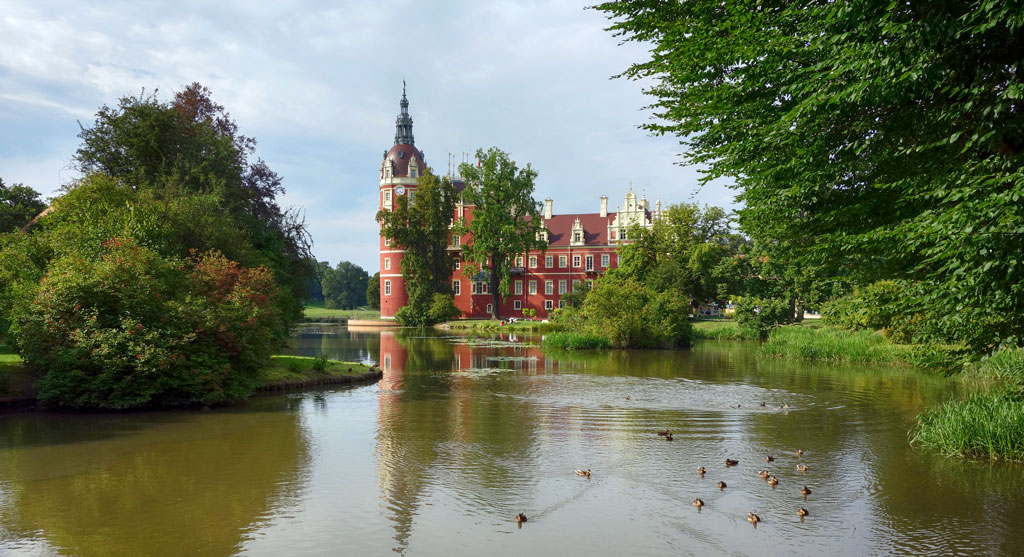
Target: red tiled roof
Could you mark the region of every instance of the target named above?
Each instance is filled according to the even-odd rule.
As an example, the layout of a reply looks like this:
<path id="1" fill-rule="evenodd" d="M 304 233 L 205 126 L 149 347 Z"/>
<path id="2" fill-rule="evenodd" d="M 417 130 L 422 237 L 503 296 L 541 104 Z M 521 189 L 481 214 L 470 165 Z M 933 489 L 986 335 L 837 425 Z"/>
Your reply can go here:
<path id="1" fill-rule="evenodd" d="M 562 246 L 566 247 L 570 246 L 572 228 L 577 218 L 579 219 L 584 231 L 584 244 L 589 246 L 596 245 L 609 245 L 607 227 L 614 220 L 616 213 L 609 212 L 606 217 L 601 217 L 599 213 L 569 214 L 554 214 L 551 219 L 543 219 L 543 224 L 548 229 L 549 246 L 556 247 Z"/>
<path id="2" fill-rule="evenodd" d="M 393 176 L 398 177 L 404 177 L 408 176 L 408 165 L 411 157 L 416 157 L 420 171 L 422 172 L 426 165 L 420 152 L 415 146 L 407 144 L 396 144 L 385 154 L 385 159 L 392 161 L 393 165 Z M 401 150 L 403 156 L 399 157 L 398 151 Z"/>

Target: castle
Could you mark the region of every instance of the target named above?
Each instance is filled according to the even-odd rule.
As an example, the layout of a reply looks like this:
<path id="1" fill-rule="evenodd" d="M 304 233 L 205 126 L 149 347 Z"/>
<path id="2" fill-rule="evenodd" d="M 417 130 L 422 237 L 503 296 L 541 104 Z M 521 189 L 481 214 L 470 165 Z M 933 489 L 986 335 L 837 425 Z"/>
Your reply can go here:
<path id="1" fill-rule="evenodd" d="M 503 317 L 523 317 L 525 309 L 534 309 L 537 317 L 546 318 L 551 310 L 564 306 L 563 296 L 574 290 L 591 287 L 595 279 L 618 264 L 617 245 L 628 240 L 628 230 L 635 225 L 650 228 L 661 216 L 661 202 L 652 211 L 645 196 L 637 197 L 630 188 L 617 212 L 608 212 L 608 196 L 600 196 L 600 211 L 595 213 L 554 214 L 553 199 L 545 198 L 542 218 L 547 251 L 536 250 L 517 256 L 511 269 L 510 294 L 503 297 L 500 313 Z M 413 121 L 408 111 L 409 105 L 404 86 L 393 145 L 384 155 L 379 174 L 379 209 L 392 210 L 398 196 L 414 197 L 422 171 L 426 168 L 423 152 L 416 147 L 413 132 Z M 470 238 L 466 236 L 452 236 L 449 247 L 456 259 L 456 266 L 451 278 L 455 304 L 466 318 L 485 318 L 491 316 L 493 299 L 486 281 L 464 274 L 459 247 Z M 382 319 L 392 319 L 399 308 L 409 303 L 401 268 L 402 249 L 381 236 L 379 245 L 380 267 L 380 306 Z M 474 205 L 460 201 L 452 218 L 471 218 Z M 466 183 L 454 176 L 451 180 L 461 192 Z"/>

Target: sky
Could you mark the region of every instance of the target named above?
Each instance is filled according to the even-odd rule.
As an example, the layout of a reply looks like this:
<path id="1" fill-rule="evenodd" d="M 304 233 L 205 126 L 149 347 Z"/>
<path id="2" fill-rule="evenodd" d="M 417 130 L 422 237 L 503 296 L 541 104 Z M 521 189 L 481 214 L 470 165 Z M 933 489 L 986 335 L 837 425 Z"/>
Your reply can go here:
<path id="1" fill-rule="evenodd" d="M 332 1 L 151 1 L 0 0 L 0 176 L 6 184 L 25 183 L 48 197 L 78 176 L 72 165 L 80 125 L 90 126 L 100 106 L 113 105 L 123 96 L 155 91 L 164 102 L 193 81 L 205 85 L 238 123 L 240 133 L 257 139 L 256 154 L 281 176 L 286 191 L 278 203 L 304 211 L 318 261 L 352 261 L 372 273 L 377 271 L 378 172 L 383 153 L 394 144 L 395 123 L 405 79 L 417 146 L 437 173 L 447 173 L 450 152 L 458 159 L 497 145 L 521 165 L 531 164 L 537 172 L 535 199 L 553 198 L 554 213 L 598 212 L 600 195 L 608 195 L 611 211 L 631 188 L 665 204 L 688 202 L 735 208 L 734 191 L 719 183 L 699 187 L 699 169 L 680 165 L 683 146 L 673 136 L 653 136 L 637 127 L 651 118 L 642 82 L 611 78 L 649 55 L 645 45 L 625 44 L 604 29 L 610 24 L 602 13 L 584 8 L 593 1 Z"/>

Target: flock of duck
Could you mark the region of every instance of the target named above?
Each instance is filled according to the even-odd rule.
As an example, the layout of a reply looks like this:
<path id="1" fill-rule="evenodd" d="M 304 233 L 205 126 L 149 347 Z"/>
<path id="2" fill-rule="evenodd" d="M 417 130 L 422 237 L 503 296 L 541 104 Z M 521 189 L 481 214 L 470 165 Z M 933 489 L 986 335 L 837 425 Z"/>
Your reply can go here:
<path id="1" fill-rule="evenodd" d="M 758 474 L 760 478 L 766 481 L 773 489 L 779 484 L 779 480 L 767 470 L 760 470 Z M 747 521 L 756 526 L 762 520 L 756 513 L 750 512 L 747 515 Z M 592 474 L 591 469 L 575 469 L 576 474 L 589 479 Z M 666 430 L 655 432 L 669 441 L 673 441 L 672 431 Z M 809 511 L 801 506 L 796 512 L 802 522 L 805 516 L 809 516 Z M 691 504 L 700 511 L 705 504 L 701 498 L 695 498 Z M 528 518 L 524 513 L 520 513 L 513 519 L 519 524 L 527 522 Z M 812 492 L 805 484 L 800 491 L 805 501 Z M 739 464 L 739 460 L 725 458 L 725 466 L 728 468 Z M 805 475 L 808 470 L 808 466 L 802 462 L 797 464 L 796 469 Z M 696 469 L 698 474 L 703 478 L 707 471 L 703 465 Z M 726 482 L 719 480 L 716 484 L 720 491 L 727 488 Z M 804 453 L 803 449 L 797 449 L 794 454 L 801 459 Z M 775 461 L 773 456 L 769 455 L 765 457 L 765 463 L 771 463 Z"/>

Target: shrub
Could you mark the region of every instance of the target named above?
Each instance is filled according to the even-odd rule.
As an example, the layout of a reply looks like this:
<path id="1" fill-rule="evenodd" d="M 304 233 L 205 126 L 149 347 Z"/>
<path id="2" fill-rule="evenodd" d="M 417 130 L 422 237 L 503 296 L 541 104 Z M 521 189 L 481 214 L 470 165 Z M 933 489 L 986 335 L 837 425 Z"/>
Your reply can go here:
<path id="1" fill-rule="evenodd" d="M 40 399 L 51 404 L 79 408 L 129 408 L 222 403 L 247 397 L 259 382 L 261 369 L 269 362 L 270 354 L 283 343 L 288 330 L 275 303 L 278 292 L 270 272 L 266 268 L 245 269 L 214 251 L 185 260 L 165 259 L 129 240 L 113 239 L 104 243 L 98 261 L 65 256 L 54 261 L 41 281 L 32 300 L 15 310 L 17 340 L 28 365 L 47 372 L 40 383 Z"/>
<path id="2" fill-rule="evenodd" d="M 452 296 L 440 293 L 436 293 L 433 297 L 432 302 L 428 311 L 428 319 L 431 324 L 439 323 L 451 320 L 460 316 L 461 312 L 455 304 Z"/>
<path id="3" fill-rule="evenodd" d="M 543 340 L 544 346 L 552 348 L 568 350 L 583 349 L 604 349 L 611 348 L 611 344 L 608 339 L 603 336 L 585 333 L 569 332 L 554 332 L 546 335 Z"/>
<path id="4" fill-rule="evenodd" d="M 617 348 L 640 347 L 650 348 L 688 346 L 691 339 L 691 329 L 688 321 L 689 311 L 688 301 L 679 296 L 669 292 L 657 294 L 633 278 L 619 278 L 615 276 L 607 276 L 596 284 L 587 297 L 581 313 L 582 332 L 605 337 Z"/>
<path id="5" fill-rule="evenodd" d="M 768 337 L 772 329 L 781 324 L 788 323 L 793 319 L 790 311 L 790 307 L 786 300 L 774 298 L 742 297 L 735 300 L 735 315 L 742 334 L 745 338 L 764 339 Z"/>

